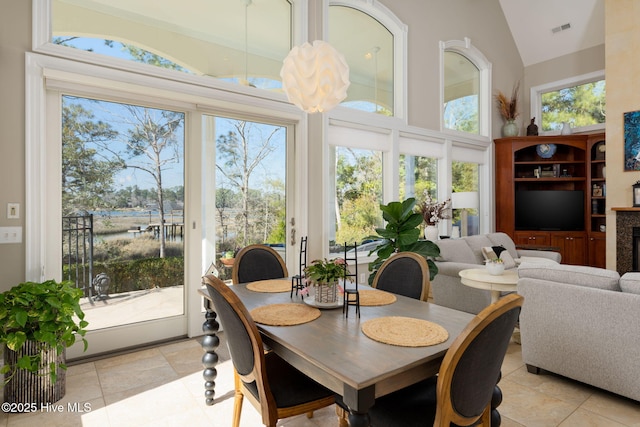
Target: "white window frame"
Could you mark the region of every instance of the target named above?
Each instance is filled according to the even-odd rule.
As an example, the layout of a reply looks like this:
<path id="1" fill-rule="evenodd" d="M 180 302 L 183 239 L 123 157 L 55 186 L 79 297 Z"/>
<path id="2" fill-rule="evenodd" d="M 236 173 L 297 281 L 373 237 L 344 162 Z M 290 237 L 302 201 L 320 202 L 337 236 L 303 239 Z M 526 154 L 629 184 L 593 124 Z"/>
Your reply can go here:
<path id="1" fill-rule="evenodd" d="M 408 103 L 407 96 L 407 48 L 408 26 L 398 19 L 387 7 L 376 1 L 366 0 L 325 0 L 327 6 L 324 12 L 323 22 L 325 22 L 325 29 L 324 34 L 327 34 L 327 27 L 328 7 L 333 6 L 343 6 L 352 8 L 360 11 L 370 16 L 382 24 L 392 34 L 393 38 L 394 60 L 393 58 L 394 81 L 393 85 L 394 95 L 394 100 L 393 117 L 403 119 L 407 124 L 407 107 Z"/>
<path id="2" fill-rule="evenodd" d="M 485 57 L 483 53 L 472 44 L 470 38 L 466 37 L 462 40 L 440 41 L 440 125 L 441 132 L 471 136 L 475 135 L 468 133 L 446 128 L 444 124 L 444 87 L 445 83 L 444 68 L 444 54 L 446 51 L 458 53 L 466 58 L 474 64 L 479 69 L 479 80 L 480 84 L 479 97 L 479 108 L 478 115 L 479 137 L 491 138 L 491 87 L 492 63 Z"/>
<path id="3" fill-rule="evenodd" d="M 531 116 L 539 118 L 537 123 L 542 124 L 542 102 L 541 97 L 543 93 L 555 91 L 601 80 L 605 80 L 605 70 L 599 70 L 597 71 L 548 83 L 531 87 L 530 92 L 530 106 Z M 605 130 L 606 123 L 592 125 L 572 128 L 572 132 L 592 132 Z M 562 130 L 546 131 L 542 131 L 542 126 L 540 126 L 540 135 L 559 135 Z"/>

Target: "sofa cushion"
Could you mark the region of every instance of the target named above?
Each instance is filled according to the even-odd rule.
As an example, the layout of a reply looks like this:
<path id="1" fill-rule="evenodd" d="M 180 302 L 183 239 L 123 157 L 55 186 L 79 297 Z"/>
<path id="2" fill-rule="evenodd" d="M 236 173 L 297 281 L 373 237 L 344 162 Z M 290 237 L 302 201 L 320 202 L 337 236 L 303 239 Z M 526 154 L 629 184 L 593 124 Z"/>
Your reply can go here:
<path id="1" fill-rule="evenodd" d="M 438 261 L 445 261 L 465 263 L 476 264 L 478 263 L 473 252 L 467 243 L 465 239 L 443 239 L 436 243 L 440 250 L 440 256 L 435 259 Z"/>
<path id="2" fill-rule="evenodd" d="M 620 291 L 619 274 L 615 271 L 593 267 L 561 264 L 533 263 L 522 262 L 518 269 L 518 274 L 520 278 L 531 278 L 563 283 L 582 286 L 615 291 Z"/>
<path id="3" fill-rule="evenodd" d="M 489 246 L 494 246 L 489 238 L 485 235 L 475 235 L 469 236 L 462 239 L 466 241 L 468 245 L 471 249 L 475 257 L 474 264 L 484 264 L 484 257 L 482 253 L 482 248 Z"/>
<path id="4" fill-rule="evenodd" d="M 518 258 L 518 253 L 515 244 L 509 235 L 505 233 L 501 232 L 494 233 L 490 233 L 486 235 L 492 243 L 491 247 L 492 246 L 502 246 L 510 253 L 513 258 Z"/>
<path id="5" fill-rule="evenodd" d="M 634 272 L 626 272 L 620 279 L 620 287 L 623 292 L 631 293 L 636 294 L 640 294 L 640 273 Z"/>

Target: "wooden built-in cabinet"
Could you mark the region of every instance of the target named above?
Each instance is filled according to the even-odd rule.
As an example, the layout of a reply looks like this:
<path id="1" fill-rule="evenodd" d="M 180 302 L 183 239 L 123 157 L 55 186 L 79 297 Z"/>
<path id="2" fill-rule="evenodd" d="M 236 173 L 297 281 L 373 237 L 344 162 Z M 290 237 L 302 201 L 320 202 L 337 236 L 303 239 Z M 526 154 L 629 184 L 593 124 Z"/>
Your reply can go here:
<path id="1" fill-rule="evenodd" d="M 501 138 L 495 140 L 496 217 L 496 230 L 509 234 L 517 245 L 525 247 L 553 247 L 560 251 L 563 263 L 604 267 L 606 255 L 606 218 L 605 214 L 606 194 L 605 133 L 595 134 Z M 515 192 L 529 190 L 583 190 L 585 195 L 585 207 L 584 230 L 562 231 L 516 230 L 515 222 Z M 555 152 L 550 156 L 542 157 L 537 147 L 541 145 L 553 144 Z"/>

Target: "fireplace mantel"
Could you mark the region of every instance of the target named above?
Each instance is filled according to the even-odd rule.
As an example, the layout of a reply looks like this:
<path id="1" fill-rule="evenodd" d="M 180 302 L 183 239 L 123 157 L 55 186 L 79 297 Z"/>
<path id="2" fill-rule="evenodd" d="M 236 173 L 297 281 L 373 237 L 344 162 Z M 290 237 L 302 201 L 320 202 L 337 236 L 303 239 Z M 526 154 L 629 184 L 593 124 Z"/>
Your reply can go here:
<path id="1" fill-rule="evenodd" d="M 612 211 L 627 212 L 640 212 L 640 207 L 615 207 L 611 208 Z"/>

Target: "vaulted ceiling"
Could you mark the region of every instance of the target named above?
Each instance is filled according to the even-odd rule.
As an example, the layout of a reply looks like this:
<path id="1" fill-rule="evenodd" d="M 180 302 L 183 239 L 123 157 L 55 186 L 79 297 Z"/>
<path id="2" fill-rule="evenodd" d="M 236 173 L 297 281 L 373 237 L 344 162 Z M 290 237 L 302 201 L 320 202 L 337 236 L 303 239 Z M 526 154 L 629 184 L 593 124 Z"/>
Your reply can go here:
<path id="1" fill-rule="evenodd" d="M 525 67 L 596 46 L 604 44 L 605 39 L 604 24 L 604 0 L 499 0 Z"/>

